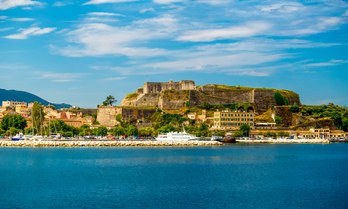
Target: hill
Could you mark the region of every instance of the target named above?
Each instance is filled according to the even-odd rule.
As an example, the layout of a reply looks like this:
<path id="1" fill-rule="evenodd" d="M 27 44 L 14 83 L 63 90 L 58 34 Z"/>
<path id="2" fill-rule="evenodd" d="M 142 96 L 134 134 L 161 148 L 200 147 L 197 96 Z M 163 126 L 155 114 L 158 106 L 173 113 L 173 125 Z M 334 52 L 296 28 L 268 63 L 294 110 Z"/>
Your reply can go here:
<path id="1" fill-rule="evenodd" d="M 48 101 L 41 98 L 40 97 L 30 93 L 23 91 L 12 90 L 0 89 L 0 102 L 9 100 L 10 101 L 21 101 L 29 103 L 30 102 L 34 102 L 36 101 L 40 103 L 45 106 L 50 104 L 51 105 L 55 106 L 58 109 L 63 108 L 67 108 L 71 107 L 71 105 L 63 103 L 61 104 L 56 104 L 48 102 Z"/>

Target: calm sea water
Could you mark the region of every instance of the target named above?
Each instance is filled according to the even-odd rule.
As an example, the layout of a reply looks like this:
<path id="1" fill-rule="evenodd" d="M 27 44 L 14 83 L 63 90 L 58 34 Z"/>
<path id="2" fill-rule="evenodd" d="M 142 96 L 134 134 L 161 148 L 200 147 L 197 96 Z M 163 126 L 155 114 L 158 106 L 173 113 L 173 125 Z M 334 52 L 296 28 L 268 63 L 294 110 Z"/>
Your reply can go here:
<path id="1" fill-rule="evenodd" d="M 244 208 L 348 208 L 348 144 L 308 145 L 268 145 L 238 145 L 218 147 L 198 148 L 82 148 L 0 148 L 0 208 L 140 208 Z"/>

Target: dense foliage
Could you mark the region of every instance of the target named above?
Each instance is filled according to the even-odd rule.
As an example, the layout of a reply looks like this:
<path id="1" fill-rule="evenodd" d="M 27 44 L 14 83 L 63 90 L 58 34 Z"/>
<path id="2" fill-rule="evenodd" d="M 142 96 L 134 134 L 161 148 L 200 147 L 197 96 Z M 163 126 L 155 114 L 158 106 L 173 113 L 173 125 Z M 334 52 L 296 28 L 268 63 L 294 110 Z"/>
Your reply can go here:
<path id="1" fill-rule="evenodd" d="M 303 116 L 310 116 L 314 118 L 318 118 L 329 117 L 333 119 L 336 127 L 345 131 L 348 131 L 348 108 L 346 107 L 342 107 L 331 103 L 327 105 L 311 106 L 304 106 L 301 108 L 301 112 Z"/>
<path id="2" fill-rule="evenodd" d="M 285 105 L 285 99 L 282 94 L 278 91 L 276 93 L 275 91 L 274 97 L 276 104 L 280 106 L 283 105 Z"/>
<path id="3" fill-rule="evenodd" d="M 240 103 L 222 104 L 211 104 L 205 103 L 197 106 L 200 107 L 198 108 L 209 110 L 216 110 L 221 109 L 219 110 L 225 109 L 236 110 L 247 111 L 254 108 L 252 106 L 250 103 Z"/>
<path id="4" fill-rule="evenodd" d="M 0 126 L 1 132 L 5 133 L 7 135 L 13 135 L 19 132 L 24 130 L 27 124 L 27 122 L 24 117 L 18 114 L 8 114 L 4 116 L 0 124 Z"/>

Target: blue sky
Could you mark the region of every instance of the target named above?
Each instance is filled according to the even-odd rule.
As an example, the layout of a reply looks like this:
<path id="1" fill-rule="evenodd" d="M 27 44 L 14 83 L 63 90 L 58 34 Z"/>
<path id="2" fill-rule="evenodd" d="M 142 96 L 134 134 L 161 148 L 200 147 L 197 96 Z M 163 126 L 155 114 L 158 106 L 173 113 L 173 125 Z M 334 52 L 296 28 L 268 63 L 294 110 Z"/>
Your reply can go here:
<path id="1" fill-rule="evenodd" d="M 258 87 L 285 88 L 299 93 L 303 104 L 326 104 L 330 102 L 348 106 L 348 2 L 338 0 L 270 1 L 186 0 L 155 0 L 151 1 L 131 0 L 68 0 L 54 1 L 32 0 L 0 0 L 0 88 L 28 91 L 52 102 L 63 102 L 82 107 L 95 107 L 103 101 L 107 95 L 113 95 L 119 101 L 127 94 L 139 87 L 146 81 L 161 81 L 189 79 L 195 80 L 197 85 L 213 83 Z"/>

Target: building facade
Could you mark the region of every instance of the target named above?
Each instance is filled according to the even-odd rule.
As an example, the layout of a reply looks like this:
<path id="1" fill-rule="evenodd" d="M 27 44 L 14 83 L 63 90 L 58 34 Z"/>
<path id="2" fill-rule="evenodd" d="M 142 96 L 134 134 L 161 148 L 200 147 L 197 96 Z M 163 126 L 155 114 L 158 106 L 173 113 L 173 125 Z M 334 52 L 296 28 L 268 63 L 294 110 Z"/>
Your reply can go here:
<path id="1" fill-rule="evenodd" d="M 242 124 L 246 124 L 250 126 L 252 130 L 254 127 L 254 112 L 250 112 L 234 111 L 226 110 L 224 111 L 220 111 L 214 112 L 214 124 L 212 127 L 213 130 L 238 130 L 239 128 Z"/>
<path id="2" fill-rule="evenodd" d="M 9 107 L 15 109 L 17 105 L 22 106 L 23 106 L 27 107 L 27 103 L 26 102 L 10 101 L 2 101 L 2 107 L 6 107 L 4 108 Z"/>

